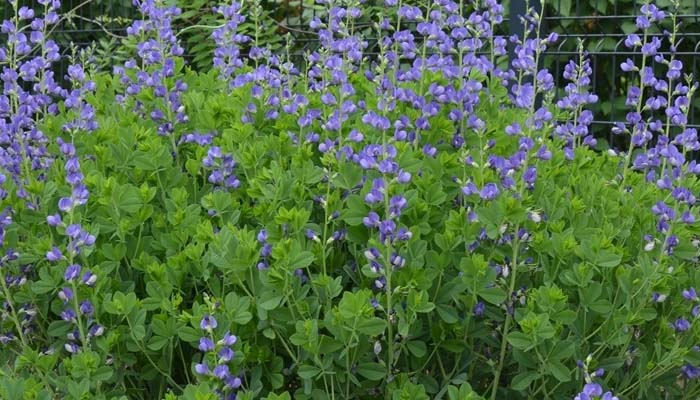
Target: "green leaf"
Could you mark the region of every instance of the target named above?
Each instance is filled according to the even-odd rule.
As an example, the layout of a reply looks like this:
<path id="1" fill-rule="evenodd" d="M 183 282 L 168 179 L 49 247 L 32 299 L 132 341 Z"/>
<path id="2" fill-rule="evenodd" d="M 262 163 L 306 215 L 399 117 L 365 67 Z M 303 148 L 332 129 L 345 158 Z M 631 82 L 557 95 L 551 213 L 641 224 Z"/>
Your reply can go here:
<path id="1" fill-rule="evenodd" d="M 506 292 L 500 288 L 494 287 L 492 288 L 486 288 L 479 290 L 478 295 L 486 301 L 492 304 L 497 305 L 502 304 L 506 297 Z"/>
<path id="2" fill-rule="evenodd" d="M 508 343 L 509 343 L 515 348 L 521 350 L 527 350 L 533 347 L 534 344 L 530 336 L 526 335 L 525 333 L 515 331 L 508 334 L 507 339 Z"/>
<path id="3" fill-rule="evenodd" d="M 374 381 L 378 381 L 382 379 L 386 376 L 386 367 L 385 367 L 378 363 L 370 362 L 360 363 L 357 368 L 357 373 L 370 380 Z"/>
<path id="4" fill-rule="evenodd" d="M 571 372 L 565 365 L 558 361 L 550 361 L 548 364 L 548 370 L 558 381 L 562 382 L 566 382 L 570 381 L 571 377 L 570 378 Z"/>
<path id="5" fill-rule="evenodd" d="M 459 319 L 458 314 L 456 310 L 453 306 L 444 305 L 439 303 L 436 308 L 438 314 L 441 319 L 448 324 L 452 324 L 456 323 Z"/>
<path id="6" fill-rule="evenodd" d="M 427 352 L 427 347 L 425 343 L 422 341 L 414 340 L 406 343 L 406 345 L 409 351 L 415 356 L 419 358 L 424 357 Z"/>
<path id="7" fill-rule="evenodd" d="M 618 266 L 622 260 L 622 256 L 613 252 L 606 250 L 601 250 L 596 257 L 596 265 L 607 268 L 612 268 Z"/>
<path id="8" fill-rule="evenodd" d="M 201 335 L 201 331 L 200 331 L 188 326 L 178 329 L 178 335 L 183 341 L 191 343 L 196 342 L 200 339 Z"/>
<path id="9" fill-rule="evenodd" d="M 309 251 L 302 251 L 291 256 L 289 267 L 292 270 L 303 269 L 309 266 L 313 262 L 315 258 L 313 254 Z"/>
<path id="10" fill-rule="evenodd" d="M 578 314 L 572 310 L 563 310 L 556 313 L 551 316 L 552 320 L 556 322 L 560 323 L 564 325 L 569 325 L 573 323 L 578 318 Z"/>
<path id="11" fill-rule="evenodd" d="M 574 353 L 575 347 L 573 342 L 569 340 L 568 340 L 558 342 L 551 351 L 548 357 L 550 359 L 558 360 L 571 357 Z"/>
<path id="12" fill-rule="evenodd" d="M 292 400 L 292 399 L 288 392 L 284 392 L 284 393 L 277 395 L 279 394 L 269 394 L 266 398 L 265 396 L 264 400 Z"/>
<path id="13" fill-rule="evenodd" d="M 375 317 L 361 322 L 358 329 L 361 333 L 371 336 L 377 336 L 385 332 L 387 325 L 386 320 L 379 318 Z"/>
<path id="14" fill-rule="evenodd" d="M 340 164 L 340 168 L 339 173 L 335 180 L 335 185 L 342 189 L 349 190 L 355 187 L 361 181 L 363 174 L 363 170 L 358 166 L 352 163 L 345 162 Z"/>
<path id="15" fill-rule="evenodd" d="M 241 325 L 247 324 L 253 317 L 252 313 L 249 311 L 250 307 L 250 300 L 247 296 L 239 297 L 236 293 L 232 292 L 227 295 L 224 301 L 225 306 L 227 311 L 232 315 L 231 322 Z"/>
<path id="16" fill-rule="evenodd" d="M 566 17 L 570 16 L 572 9 L 572 0 L 558 0 L 553 2 L 552 3 L 552 4 L 557 13 L 561 16 Z"/>
<path id="17" fill-rule="evenodd" d="M 612 310 L 612 304 L 609 300 L 605 299 L 599 299 L 589 304 L 589 308 L 597 313 L 602 314 L 607 314 L 611 312 Z"/>
<path id="18" fill-rule="evenodd" d="M 520 391 L 527 389 L 531 383 L 535 381 L 539 376 L 538 372 L 534 371 L 525 371 L 527 372 L 522 372 L 516 375 L 511 382 L 510 386 L 513 390 Z"/>
<path id="19" fill-rule="evenodd" d="M 317 367 L 305 364 L 305 365 L 300 366 L 300 367 L 297 373 L 300 378 L 304 379 L 310 379 L 318 375 L 321 371 L 321 369 Z"/>
<path id="20" fill-rule="evenodd" d="M 273 292 L 264 292 L 264 293 L 258 303 L 258 306 L 264 310 L 269 311 L 276 309 L 280 304 L 284 297 L 281 295 L 277 295 Z"/>
<path id="21" fill-rule="evenodd" d="M 103 366 L 99 368 L 91 375 L 91 379 L 96 382 L 100 382 L 105 381 L 111 378 L 111 377 L 113 373 L 113 369 L 107 366 Z"/>
<path id="22" fill-rule="evenodd" d="M 31 285 L 31 289 L 32 293 L 37 294 L 45 294 L 50 292 L 56 289 L 56 284 L 52 282 L 48 281 L 41 280 L 34 282 Z"/>
<path id="23" fill-rule="evenodd" d="M 168 343 L 170 339 L 169 337 L 155 335 L 150 338 L 150 339 L 147 346 L 150 350 L 157 351 L 161 350 Z"/>
<path id="24" fill-rule="evenodd" d="M 364 201 L 363 198 L 357 195 L 351 195 L 345 200 L 347 207 L 342 213 L 342 218 L 348 225 L 352 226 L 356 226 L 361 225 L 363 220 L 367 215 L 369 210 Z"/>
<path id="25" fill-rule="evenodd" d="M 642 320 L 646 321 L 650 321 L 654 320 L 657 316 L 657 312 L 655 309 L 651 308 L 645 308 L 640 311 L 635 315 L 638 315 Z"/>
<path id="26" fill-rule="evenodd" d="M 267 328 L 263 330 L 263 335 L 269 339 L 273 340 L 276 339 L 276 335 L 277 336 L 273 328 Z"/>
<path id="27" fill-rule="evenodd" d="M 113 199 L 113 204 L 120 209 L 119 210 L 129 214 L 133 214 L 137 212 L 142 208 L 143 204 L 141 197 L 141 194 L 138 188 L 137 188 L 132 185 L 128 184 L 127 185 L 123 185 L 114 188 L 112 199 Z"/>

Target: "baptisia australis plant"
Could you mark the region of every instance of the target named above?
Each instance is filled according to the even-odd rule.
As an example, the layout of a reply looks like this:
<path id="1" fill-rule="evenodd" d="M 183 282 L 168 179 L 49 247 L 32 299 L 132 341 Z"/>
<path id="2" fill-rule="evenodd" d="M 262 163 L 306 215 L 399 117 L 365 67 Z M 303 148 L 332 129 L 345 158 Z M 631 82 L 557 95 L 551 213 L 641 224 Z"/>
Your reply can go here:
<path id="1" fill-rule="evenodd" d="M 63 348 L 70 354 L 90 348 L 91 340 L 102 335 L 105 329 L 97 322 L 90 289 L 96 284 L 97 275 L 78 264 L 78 256 L 87 261 L 85 254 L 95 242 L 95 237 L 81 226 L 82 215 L 77 209 L 88 202 L 88 194 L 75 145 L 76 137 L 94 131 L 97 127 L 94 108 L 86 100 L 96 88 L 96 84 L 88 79 L 80 64 L 69 65 L 65 79 L 72 89 L 62 89 L 54 79 L 52 64 L 59 60 L 59 47 L 46 35 L 59 20 L 57 12 L 61 3 L 54 1 L 40 1 L 36 11 L 15 1 L 8 2 L 15 17 L 2 23 L 2 32 L 7 39 L 0 51 L 2 69 L 3 91 L 0 97 L 0 163 L 3 188 L 0 196 L 4 204 L 1 247 L 5 248 L 5 229 L 11 224 L 13 212 L 7 205 L 14 205 L 17 213 L 37 212 L 33 224 L 40 224 L 43 217 L 50 227 L 59 227 L 60 235 L 67 238 L 66 242 L 50 248 L 43 258 L 37 254 L 37 248 L 26 248 L 22 242 L 43 241 L 37 229 L 26 230 L 26 225 L 12 233 L 10 245 L 22 247 L 23 254 L 8 247 L 2 259 L 3 314 L 2 343 L 16 353 L 50 358 Z M 60 318 L 62 336 L 57 343 L 46 344 L 46 326 L 54 313 Z M 60 213 L 45 217 L 46 210 L 57 207 L 51 204 L 58 186 L 49 176 L 55 177 L 57 169 L 61 171 L 66 184 L 57 189 L 64 196 L 56 200 Z M 33 371 L 42 377 L 46 393 L 53 392 L 44 375 L 49 370 L 34 364 Z M 37 290 L 39 278 L 55 280 L 59 287 Z M 45 119 L 60 113 L 64 125 L 44 125 Z M 71 137 L 67 143 L 59 135 L 56 139 L 57 147 L 50 146 L 51 138 L 62 130 Z M 5 190 L 7 181 L 5 173 L 12 177 L 12 193 Z M 42 258 L 50 264 L 59 264 L 62 273 L 42 263 Z M 14 329 L 6 330 L 6 321 L 12 321 Z M 18 276 L 11 271 L 18 262 Z M 49 311 L 49 304 L 61 304 L 55 308 Z M 47 295 L 39 299 L 30 293 Z M 52 154 L 53 147 L 59 150 Z"/>
<path id="2" fill-rule="evenodd" d="M 660 36 L 651 34 L 650 30 L 654 23 L 658 23 L 668 16 L 652 4 L 643 7 L 641 15 L 636 20 L 636 27 L 643 32 L 642 37 L 633 33 L 626 38 L 625 43 L 630 48 L 641 48 L 642 59 L 640 67 L 629 59 L 621 64 L 622 70 L 637 75 L 636 84 L 628 88 L 627 103 L 632 109 L 627 116 L 628 125 L 615 127 L 614 133 L 627 133 L 632 135 L 621 178 L 624 185 L 633 149 L 641 149 L 631 164 L 631 169 L 644 172 L 647 181 L 655 184 L 668 195 L 651 209 L 658 218 L 657 231 L 659 235 L 648 242 L 659 242 L 661 256 L 671 254 L 679 243 L 673 226 L 693 224 L 697 218 L 693 209 L 696 200 L 690 189 L 685 186 L 688 178 L 700 173 L 695 162 L 685 163 L 688 152 L 700 149 L 696 129 L 688 127 L 688 116 L 691 100 L 698 86 L 691 76 L 682 75 L 683 63 L 675 57 L 679 41 L 678 37 L 679 23 L 672 15 L 673 31 Z M 651 65 L 652 61 L 665 67 L 666 71 L 664 77 L 657 78 Z M 661 51 L 664 38 L 668 40 L 668 54 Z M 650 146 L 652 137 L 656 145 Z"/>
<path id="3" fill-rule="evenodd" d="M 652 4 L 645 4 L 636 22 L 640 32 L 626 38 L 627 45 L 643 54 L 621 66 L 630 80 L 628 120 L 614 129 L 629 136 L 632 149 L 620 157 L 592 152 L 593 63 L 583 51 L 560 71 L 542 69 L 542 56 L 558 37 L 541 34 L 544 15 L 530 10 L 522 18 L 524 37 L 501 37 L 504 7 L 494 0 L 384 1 L 376 7 L 359 0 L 322 0 L 306 34 L 319 38 L 300 64 L 292 64 L 293 42 L 279 55 L 260 39 L 267 21 L 260 0 L 221 2 L 212 10 L 221 25 L 185 29 L 211 29 L 214 71 L 186 70 L 174 25 L 196 17 L 165 1 L 134 1 L 143 18 L 131 24 L 125 49 L 135 57 L 108 76 L 71 64 L 65 77 L 71 89 L 53 88 L 49 67 L 59 53 L 40 30 L 56 22 L 58 2 L 43 2 L 44 12 L 15 6 L 13 20 L 2 25 L 2 33 L 12 39 L 2 46 L 0 211 L 1 281 L 0 357 L 7 373 L 0 374 L 0 398 L 17 397 L 12 393 L 40 393 L 35 397 L 98 398 L 137 397 L 148 387 L 148 398 L 274 399 L 393 398 L 428 399 L 572 398 L 577 399 L 696 398 L 700 392 L 699 303 L 698 288 L 697 165 L 685 158 L 700 146 L 687 121 L 695 87 L 674 51 L 680 46 L 678 21 Z M 657 26 L 668 18 L 676 28 L 658 36 Z M 566 83 L 556 89 L 554 75 L 562 73 Z M 41 52 L 44 61 L 24 64 Z M 126 116 L 118 103 L 139 114 Z"/>
<path id="4" fill-rule="evenodd" d="M 79 156 L 74 145 L 77 135 L 90 133 L 97 129 L 93 107 L 85 101 L 85 97 L 95 90 L 95 82 L 89 80 L 80 64 L 73 64 L 68 67 L 67 79 L 71 85 L 71 90 L 64 90 L 64 103 L 67 109 L 73 111 L 74 118 L 63 126 L 63 130 L 70 135 L 70 141 L 66 142 L 60 137 L 56 138 L 60 153 L 64 160 L 65 182 L 70 186 L 70 195 L 59 199 L 58 204 L 59 213 L 48 216 L 47 221 L 49 226 L 58 228 L 67 240 L 64 249 L 54 246 L 46 254 L 46 260 L 52 263 L 65 264 L 64 281 L 65 286 L 59 290 L 58 295 L 65 308 L 61 313 L 61 319 L 77 327 L 67 335 L 68 341 L 64 348 L 71 353 L 76 353 L 82 348 L 90 348 L 90 339 L 103 335 L 104 327 L 97 322 L 94 314 L 95 310 L 89 294 L 97 282 L 97 275 L 89 269 L 78 263 L 78 257 L 95 244 L 96 237 L 83 226 L 84 213 L 79 213 L 79 207 L 86 205 L 89 199 L 89 192 L 84 181 L 85 177 L 81 169 Z M 87 291 L 80 288 L 86 287 Z"/>
<path id="5" fill-rule="evenodd" d="M 0 47 L 0 65 L 2 69 L 0 76 L 3 86 L 0 95 L 0 166 L 12 180 L 17 196 L 23 200 L 26 207 L 32 209 L 39 207 L 35 185 L 35 182 L 44 180 L 46 170 L 51 166 L 52 158 L 47 149 L 49 140 L 37 123 L 43 116 L 57 111 L 55 100 L 61 93 L 61 89 L 55 80 L 51 67 L 59 58 L 59 49 L 55 42 L 47 38 L 47 33 L 59 19 L 57 12 L 61 2 L 57 0 L 40 0 L 41 12 L 37 13 L 30 7 L 20 5 L 18 1 L 6 1 L 5 7 L 9 7 L 12 18 L 4 21 L 0 27 L 0 34 L 6 39 Z"/>
<path id="6" fill-rule="evenodd" d="M 2 230 L 0 247 L 5 249 L 2 259 L 3 315 L 2 340 L 4 344 L 18 338 L 22 346 L 28 346 L 37 328 L 35 321 L 37 314 L 36 306 L 19 292 L 25 291 L 34 271 L 34 266 L 23 262 L 13 274 L 13 265 L 20 257 L 19 251 L 3 247 L 6 231 L 12 222 L 13 214 L 27 210 L 38 210 L 43 203 L 39 196 L 43 191 L 47 173 L 53 162 L 53 157 L 48 150 L 49 140 L 39 123 L 44 117 L 57 113 L 57 101 L 63 92 L 55 80 L 51 67 L 59 58 L 59 49 L 55 42 L 47 38 L 47 33 L 59 19 L 57 12 L 60 1 L 39 1 L 38 12 L 15 1 L 6 2 L 4 6 L 9 8 L 11 19 L 3 21 L 0 27 L 0 37 L 6 39 L 0 47 L 0 60 L 2 87 L 0 94 L 0 180 L 3 187 L 0 191 L 0 198 L 2 202 Z M 14 326 L 8 331 L 4 323 L 10 319 Z M 20 236 L 24 240 L 31 240 L 24 231 Z M 26 304 L 16 304 L 19 298 L 25 298 Z M 11 246 L 17 241 L 17 237 L 13 235 Z"/>

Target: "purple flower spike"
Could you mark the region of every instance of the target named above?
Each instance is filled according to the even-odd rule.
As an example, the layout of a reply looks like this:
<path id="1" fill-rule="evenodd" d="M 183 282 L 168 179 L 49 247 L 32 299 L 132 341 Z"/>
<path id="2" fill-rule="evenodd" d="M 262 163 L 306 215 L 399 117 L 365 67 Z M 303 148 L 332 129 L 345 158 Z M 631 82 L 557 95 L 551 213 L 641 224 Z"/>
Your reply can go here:
<path id="1" fill-rule="evenodd" d="M 232 389 L 235 389 L 241 386 L 242 382 L 240 378 L 238 377 L 233 377 L 229 376 L 229 377 L 225 379 L 225 382 L 226 386 Z"/>
<path id="2" fill-rule="evenodd" d="M 363 218 L 363 223 L 366 227 L 370 228 L 374 228 L 378 227 L 380 222 L 380 218 L 378 214 L 374 211 L 370 211 L 368 215 L 368 216 Z"/>
<path id="3" fill-rule="evenodd" d="M 69 353 L 74 354 L 78 352 L 80 348 L 77 344 L 73 343 L 66 343 L 64 346 L 64 347 Z"/>
<path id="4" fill-rule="evenodd" d="M 70 198 L 64 197 L 59 200 L 58 206 L 59 210 L 64 211 L 62 212 L 67 212 L 71 210 L 73 206 L 73 202 Z"/>
<path id="5" fill-rule="evenodd" d="M 97 280 L 97 275 L 89 271 L 85 271 L 81 279 L 82 283 L 87 286 L 92 287 L 94 286 Z"/>
<path id="6" fill-rule="evenodd" d="M 96 324 L 90 327 L 88 334 L 88 336 L 93 337 L 98 337 L 103 335 L 104 333 L 104 328 L 102 325 Z"/>
<path id="7" fill-rule="evenodd" d="M 599 384 L 595 383 L 587 383 L 584 387 L 583 393 L 584 393 L 590 396 L 601 396 L 603 393 L 602 388 Z"/>

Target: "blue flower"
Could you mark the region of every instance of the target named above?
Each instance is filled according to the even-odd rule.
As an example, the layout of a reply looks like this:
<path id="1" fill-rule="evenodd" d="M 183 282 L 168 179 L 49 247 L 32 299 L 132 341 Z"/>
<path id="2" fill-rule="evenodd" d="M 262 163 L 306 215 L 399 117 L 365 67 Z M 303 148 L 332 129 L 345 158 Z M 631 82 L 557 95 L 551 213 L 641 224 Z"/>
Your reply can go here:
<path id="1" fill-rule="evenodd" d="M 682 291 L 682 295 L 686 300 L 691 301 L 699 301 L 700 299 L 694 287 L 689 287 L 691 288 Z"/>
<path id="2" fill-rule="evenodd" d="M 60 260 L 64 257 L 63 256 L 60 250 L 60 249 L 54 246 L 50 251 L 46 253 L 46 258 L 48 261 L 55 262 Z"/>
<path id="3" fill-rule="evenodd" d="M 88 316 L 92 315 L 94 311 L 94 307 L 90 301 L 88 300 L 84 300 L 80 303 L 79 307 L 80 313 L 86 316 Z"/>
<path id="4" fill-rule="evenodd" d="M 219 361 L 221 363 L 229 362 L 234 356 L 234 351 L 229 347 L 224 346 L 220 349 L 218 353 Z"/>
<path id="5" fill-rule="evenodd" d="M 696 379 L 700 378 L 700 366 L 696 367 L 690 364 L 685 364 L 682 368 L 681 366 L 681 371 L 684 376 L 689 379 Z"/>
<path id="6" fill-rule="evenodd" d="M 209 352 L 214 350 L 215 349 L 215 345 L 211 339 L 207 337 L 201 337 L 199 341 L 199 350 L 200 350 L 204 352 Z"/>
<path id="7" fill-rule="evenodd" d="M 218 344 L 226 346 L 230 346 L 234 345 L 237 341 L 237 337 L 229 332 L 226 332 L 221 340 L 218 341 Z"/>
<path id="8" fill-rule="evenodd" d="M 216 319 L 212 316 L 208 314 L 205 314 L 202 318 L 200 325 L 201 329 L 207 331 L 212 331 L 216 328 L 218 324 Z"/>
<path id="9" fill-rule="evenodd" d="M 691 325 L 689 321 L 684 318 L 678 318 L 673 324 L 674 329 L 678 332 L 684 332 L 690 329 Z"/>
<path id="10" fill-rule="evenodd" d="M 481 190 L 479 194 L 479 196 L 483 199 L 488 201 L 496 199 L 500 193 L 498 186 L 494 183 L 487 183 Z"/>
<path id="11" fill-rule="evenodd" d="M 210 371 L 208 365 L 205 363 L 196 363 L 194 369 L 195 367 L 195 372 L 200 375 L 206 375 L 210 373 Z"/>
<path id="12" fill-rule="evenodd" d="M 67 267 L 64 275 L 64 279 L 67 281 L 71 281 L 75 279 L 80 275 L 81 267 L 80 265 L 76 264 L 72 264 Z"/>

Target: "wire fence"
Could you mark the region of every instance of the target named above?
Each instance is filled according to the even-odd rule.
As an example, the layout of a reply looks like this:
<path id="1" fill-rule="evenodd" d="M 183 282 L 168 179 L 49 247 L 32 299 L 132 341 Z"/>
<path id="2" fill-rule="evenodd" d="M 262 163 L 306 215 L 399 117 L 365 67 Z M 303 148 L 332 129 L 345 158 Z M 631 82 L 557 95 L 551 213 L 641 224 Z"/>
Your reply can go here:
<path id="1" fill-rule="evenodd" d="M 639 66 L 641 57 L 639 53 L 627 48 L 624 43 L 626 36 L 635 30 L 635 19 L 645 1 L 601 0 L 558 0 L 547 2 L 545 25 L 546 30 L 559 33 L 559 43 L 547 51 L 545 62 L 556 74 L 556 86 L 560 88 L 564 85 L 562 74 L 563 67 L 570 59 L 578 57 L 577 46 L 579 40 L 584 39 L 593 70 L 592 91 L 600 96 L 599 103 L 594 107 L 595 115 L 594 128 L 599 137 L 606 137 L 614 145 L 621 145 L 621 140 L 610 133 L 611 128 L 616 122 L 623 121 L 630 110 L 625 105 L 626 91 L 631 75 L 621 71 L 620 64 L 630 58 Z M 700 76 L 700 0 L 682 0 L 676 17 L 681 26 L 677 35 L 678 44 L 675 54 L 676 58 L 683 62 L 685 73 L 693 75 L 697 80 Z M 697 99 L 692 102 L 689 122 L 692 127 L 700 128 L 700 103 Z M 653 35 L 662 38 L 674 28 L 671 19 L 667 18 Z M 658 72 L 657 76 L 665 76 L 665 67 L 652 60 L 650 66 Z M 659 6 L 670 10 L 670 1 L 656 1 Z M 665 55 L 669 55 L 670 49 L 665 45 L 659 53 Z"/>
<path id="2" fill-rule="evenodd" d="M 625 106 L 626 89 L 631 75 L 620 71 L 620 64 L 628 58 L 638 61 L 640 56 L 623 45 L 626 35 L 635 30 L 635 19 L 644 0 L 546 0 L 542 35 L 557 31 L 560 39 L 543 57 L 542 64 L 553 72 L 558 89 L 565 86 L 562 72 L 568 60 L 578 57 L 578 42 L 583 38 L 593 71 L 592 89 L 601 99 L 594 109 L 595 117 L 594 130 L 599 137 L 606 138 L 614 144 L 620 141 L 610 134 L 611 125 L 624 119 L 628 110 Z M 138 12 L 130 0 L 63 0 L 61 10 L 64 17 L 52 34 L 64 50 L 70 42 L 81 48 L 96 43 L 105 66 L 118 62 L 115 43 L 126 34 L 126 28 L 133 19 L 139 18 Z M 291 34 L 296 55 L 318 47 L 317 37 L 307 27 L 314 16 L 322 16 L 323 8 L 314 4 L 313 0 L 262 0 L 262 4 L 275 26 L 269 32 L 269 39 L 279 42 L 282 34 Z M 684 63 L 686 73 L 700 77 L 700 0 L 681 0 L 677 16 L 681 26 L 676 57 Z M 221 0 L 188 0 L 179 2 L 184 11 L 182 19 L 175 22 L 182 27 L 199 22 L 198 18 L 211 14 L 211 8 Z M 512 15 L 520 15 L 526 11 L 526 2 L 521 0 L 505 0 L 504 4 L 506 11 L 506 19 L 499 33 L 505 35 L 523 35 L 519 18 L 508 18 Z M 694 126 L 700 125 L 700 99 L 691 103 L 689 122 Z M 367 0 L 364 5 L 370 17 L 383 7 L 383 0 Z M 202 45 L 201 35 L 187 43 L 191 50 L 205 51 L 212 48 Z M 672 23 L 668 17 L 653 35 L 664 36 L 664 30 L 672 30 Z M 358 24 L 358 29 L 370 39 L 374 34 L 368 19 L 366 25 Z M 0 15 L 5 19 L 9 17 L 10 9 L 6 0 L 0 2 Z M 669 0 L 657 0 L 656 4 L 668 10 L 671 4 Z M 37 0 L 19 1 L 29 6 L 37 6 Z M 421 3 L 427 0 L 404 0 L 404 3 Z M 663 71 L 660 65 L 652 62 L 652 67 Z M 662 54 L 668 54 L 669 48 L 662 48 Z M 59 71 L 59 77 L 65 74 Z"/>

